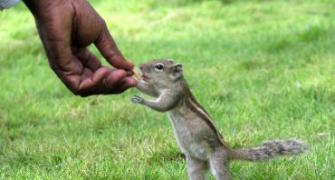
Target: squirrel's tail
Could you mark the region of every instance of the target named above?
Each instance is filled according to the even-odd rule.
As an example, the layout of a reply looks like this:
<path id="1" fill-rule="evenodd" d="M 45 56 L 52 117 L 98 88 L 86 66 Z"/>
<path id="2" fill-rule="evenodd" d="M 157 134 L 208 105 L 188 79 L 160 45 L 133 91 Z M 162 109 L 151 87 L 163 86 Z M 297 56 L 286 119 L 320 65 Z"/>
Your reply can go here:
<path id="1" fill-rule="evenodd" d="M 232 150 L 230 157 L 231 160 L 239 160 L 258 161 L 262 161 L 271 159 L 277 156 L 284 155 L 297 155 L 302 153 L 306 151 L 307 147 L 304 142 L 303 142 L 299 140 L 276 140 L 272 141 L 268 141 L 263 144 L 260 147 L 247 149 L 240 149 Z"/>

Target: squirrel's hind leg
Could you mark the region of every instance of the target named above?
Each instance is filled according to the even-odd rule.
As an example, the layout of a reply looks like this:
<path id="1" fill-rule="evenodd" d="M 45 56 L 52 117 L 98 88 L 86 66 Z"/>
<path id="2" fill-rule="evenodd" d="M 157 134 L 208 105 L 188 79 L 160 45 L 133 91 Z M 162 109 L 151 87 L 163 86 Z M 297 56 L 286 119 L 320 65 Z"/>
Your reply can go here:
<path id="1" fill-rule="evenodd" d="M 224 150 L 218 150 L 211 155 L 209 160 L 210 168 L 211 171 L 216 180 L 228 180 L 230 179 L 229 168 L 229 164 L 227 154 Z"/>
<path id="2" fill-rule="evenodd" d="M 204 180 L 206 179 L 205 176 L 208 169 L 208 163 L 205 161 L 201 160 L 191 157 L 187 156 L 186 159 L 187 165 L 187 169 L 188 175 L 190 180 Z"/>

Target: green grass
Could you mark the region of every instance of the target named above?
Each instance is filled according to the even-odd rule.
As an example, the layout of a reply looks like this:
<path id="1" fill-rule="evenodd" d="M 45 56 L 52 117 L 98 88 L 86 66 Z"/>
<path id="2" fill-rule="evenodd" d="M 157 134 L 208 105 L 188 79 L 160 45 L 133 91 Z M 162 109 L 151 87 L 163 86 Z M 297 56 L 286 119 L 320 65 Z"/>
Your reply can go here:
<path id="1" fill-rule="evenodd" d="M 184 64 L 186 76 L 196 96 L 211 114 L 222 134 L 232 147 L 251 147 L 269 139 L 297 137 L 306 141 L 310 147 L 310 152 L 299 157 L 284 158 L 262 163 L 233 162 L 231 168 L 234 179 L 322 179 L 326 180 L 335 178 L 335 54 L 335 3 L 331 0 L 281 0 L 263 1 L 259 0 L 215 1 L 202 1 L 180 0 L 166 1 L 160 0 L 96 1 L 91 3 L 105 19 L 122 52 L 137 65 L 154 58 L 172 58 Z M 175 142 L 171 127 L 165 115 L 131 104 L 129 98 L 137 92 L 134 88 L 119 96 L 99 96 L 84 98 L 74 96 L 66 89 L 49 68 L 34 26 L 33 19 L 22 4 L 14 8 L 0 13 L 0 165 L 0 179 L 186 179 L 185 163 Z"/>

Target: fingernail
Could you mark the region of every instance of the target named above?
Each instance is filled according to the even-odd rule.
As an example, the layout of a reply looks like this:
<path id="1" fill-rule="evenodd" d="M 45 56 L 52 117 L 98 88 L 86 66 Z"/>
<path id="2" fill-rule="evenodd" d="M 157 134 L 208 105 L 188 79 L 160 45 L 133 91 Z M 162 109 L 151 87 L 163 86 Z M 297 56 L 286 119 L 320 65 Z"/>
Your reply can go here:
<path id="1" fill-rule="evenodd" d="M 135 80 L 136 79 L 130 78 L 127 80 L 129 85 L 132 86 L 136 86 L 137 85 L 137 81 Z"/>
<path id="2" fill-rule="evenodd" d="M 127 71 L 127 76 L 131 76 L 135 73 L 133 71 Z"/>

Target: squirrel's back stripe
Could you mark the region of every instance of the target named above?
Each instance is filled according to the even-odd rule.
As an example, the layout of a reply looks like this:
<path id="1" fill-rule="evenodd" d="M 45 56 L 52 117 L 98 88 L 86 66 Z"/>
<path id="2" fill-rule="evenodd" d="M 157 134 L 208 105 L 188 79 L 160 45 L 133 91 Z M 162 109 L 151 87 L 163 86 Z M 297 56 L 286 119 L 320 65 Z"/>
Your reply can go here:
<path id="1" fill-rule="evenodd" d="M 220 142 L 227 147 L 229 146 L 224 142 L 223 137 L 216 128 L 213 123 L 209 115 L 205 109 L 199 104 L 191 92 L 189 91 L 187 95 L 185 97 L 185 103 L 187 103 L 188 107 L 190 107 L 191 110 L 204 120 L 209 127 L 214 131 L 218 138 Z"/>

